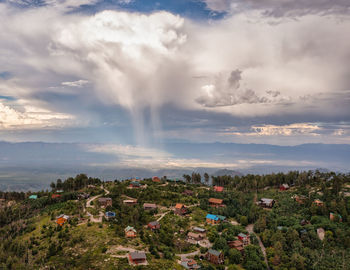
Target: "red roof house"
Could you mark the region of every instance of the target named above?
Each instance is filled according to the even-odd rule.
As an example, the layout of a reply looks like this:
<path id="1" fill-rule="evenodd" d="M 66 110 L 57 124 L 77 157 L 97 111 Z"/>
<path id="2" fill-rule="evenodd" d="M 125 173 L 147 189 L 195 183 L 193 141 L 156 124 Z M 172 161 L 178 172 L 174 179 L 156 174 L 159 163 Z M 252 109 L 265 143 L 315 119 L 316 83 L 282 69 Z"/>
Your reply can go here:
<path id="1" fill-rule="evenodd" d="M 223 192 L 224 188 L 225 187 L 219 186 L 214 186 L 214 191 L 219 192 Z"/>

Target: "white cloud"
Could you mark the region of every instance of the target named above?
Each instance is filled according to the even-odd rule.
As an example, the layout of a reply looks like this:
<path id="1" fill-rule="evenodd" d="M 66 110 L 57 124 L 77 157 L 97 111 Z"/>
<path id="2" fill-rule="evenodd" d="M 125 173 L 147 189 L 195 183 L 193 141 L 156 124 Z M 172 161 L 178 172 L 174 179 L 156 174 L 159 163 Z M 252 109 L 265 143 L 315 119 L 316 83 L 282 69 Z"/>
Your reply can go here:
<path id="1" fill-rule="evenodd" d="M 85 85 L 89 84 L 89 81 L 85 80 L 77 80 L 79 81 L 63 82 L 60 84 L 64 86 L 75 87 L 83 87 Z"/>

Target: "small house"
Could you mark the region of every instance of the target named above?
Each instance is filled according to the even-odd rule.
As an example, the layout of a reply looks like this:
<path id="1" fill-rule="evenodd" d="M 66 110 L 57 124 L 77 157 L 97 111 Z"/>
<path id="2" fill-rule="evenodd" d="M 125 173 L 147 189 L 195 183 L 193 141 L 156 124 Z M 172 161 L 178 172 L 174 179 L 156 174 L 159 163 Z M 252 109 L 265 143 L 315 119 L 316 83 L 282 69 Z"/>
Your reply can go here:
<path id="1" fill-rule="evenodd" d="M 137 252 L 130 252 L 129 255 L 129 260 L 130 264 L 136 264 L 134 265 L 143 264 L 147 263 L 147 261 L 146 256 L 144 252 L 139 252 L 135 251 Z"/>
<path id="2" fill-rule="evenodd" d="M 206 259 L 209 261 L 214 264 L 223 264 L 224 262 L 224 254 L 221 252 L 213 249 L 209 249 L 206 255 Z"/>
<path id="3" fill-rule="evenodd" d="M 338 214 L 335 214 L 331 212 L 330 215 L 330 220 L 332 220 L 332 221 L 336 219 L 337 217 L 340 223 L 341 221 L 342 223 L 342 216 Z"/>
<path id="4" fill-rule="evenodd" d="M 161 181 L 161 179 L 159 177 L 155 176 L 153 178 L 152 176 L 152 181 L 156 183 L 160 183 Z"/>
<path id="5" fill-rule="evenodd" d="M 206 223 L 209 224 L 216 224 L 220 223 L 220 218 L 219 220 L 218 216 L 211 214 L 207 214 L 206 219 Z"/>
<path id="6" fill-rule="evenodd" d="M 238 236 L 237 236 L 240 241 L 245 245 L 249 245 L 250 241 L 249 235 L 247 235 L 243 233 L 239 233 Z"/>
<path id="7" fill-rule="evenodd" d="M 87 199 L 91 196 L 90 195 L 86 193 L 81 193 L 77 195 L 78 200 L 82 200 Z"/>
<path id="8" fill-rule="evenodd" d="M 322 228 L 318 228 L 317 230 L 317 234 L 320 240 L 323 241 L 325 236 L 325 230 Z"/>
<path id="9" fill-rule="evenodd" d="M 194 232 L 189 232 L 187 235 L 187 239 L 190 239 L 195 241 L 199 241 L 203 240 L 203 238 L 201 234 L 193 233 Z"/>
<path id="10" fill-rule="evenodd" d="M 316 206 L 321 207 L 324 205 L 323 201 L 322 201 L 318 199 L 314 200 L 313 202 Z"/>
<path id="11" fill-rule="evenodd" d="M 160 229 L 160 223 L 157 221 L 152 221 L 154 222 L 150 222 L 148 225 L 148 228 L 152 230 L 153 231 Z"/>
<path id="12" fill-rule="evenodd" d="M 107 211 L 105 214 L 105 218 L 108 220 L 116 217 L 116 213 L 111 211 Z"/>
<path id="13" fill-rule="evenodd" d="M 62 196 L 59 194 L 52 194 L 51 198 L 54 199 L 60 198 Z"/>
<path id="14" fill-rule="evenodd" d="M 140 188 L 141 187 L 141 183 L 137 181 L 132 181 L 129 186 L 131 188 Z"/>
<path id="15" fill-rule="evenodd" d="M 185 215 L 187 212 L 187 207 L 185 205 L 178 203 L 177 203 L 175 207 L 174 213 L 178 215 Z"/>
<path id="16" fill-rule="evenodd" d="M 105 208 L 109 206 L 112 206 L 112 199 L 110 198 L 99 198 L 98 201 L 101 207 L 105 207 Z"/>
<path id="17" fill-rule="evenodd" d="M 64 191 L 60 189 L 55 191 L 57 192 L 55 193 L 63 193 Z"/>
<path id="18" fill-rule="evenodd" d="M 206 229 L 198 227 L 193 227 L 193 229 L 192 230 L 197 233 L 199 234 L 204 238 L 206 234 Z"/>
<path id="19" fill-rule="evenodd" d="M 268 208 L 272 208 L 275 203 L 275 200 L 267 198 L 261 198 L 258 202 L 257 204 L 262 207 Z"/>
<path id="20" fill-rule="evenodd" d="M 280 184 L 279 190 L 282 191 L 288 190 L 290 188 L 288 184 L 282 184 L 281 186 Z"/>
<path id="21" fill-rule="evenodd" d="M 30 194 L 29 199 L 34 199 L 35 200 L 39 197 L 36 195 L 31 195 Z"/>
<path id="22" fill-rule="evenodd" d="M 192 259 L 184 258 L 181 262 L 181 266 L 182 266 L 187 269 L 198 269 L 200 268 L 200 264 L 199 266 L 196 261 Z"/>
<path id="23" fill-rule="evenodd" d="M 137 203 L 137 199 L 126 199 L 128 200 L 123 200 L 123 204 L 131 206 L 132 205 L 138 204 Z"/>
<path id="24" fill-rule="evenodd" d="M 143 206 L 144 210 L 153 210 L 157 209 L 157 205 L 156 204 L 148 203 L 144 203 Z"/>
<path id="25" fill-rule="evenodd" d="M 221 192 L 219 193 L 223 192 L 224 188 L 223 186 L 215 186 L 213 187 L 215 192 Z"/>
<path id="26" fill-rule="evenodd" d="M 235 241 L 229 241 L 228 243 L 229 247 L 237 250 L 243 255 L 244 253 L 244 247 L 243 242 L 238 240 L 233 240 Z"/>
<path id="27" fill-rule="evenodd" d="M 187 196 L 193 196 L 194 192 L 191 190 L 184 190 L 183 194 Z"/>
<path id="28" fill-rule="evenodd" d="M 58 216 L 56 219 L 56 223 L 61 226 L 63 226 L 63 224 L 69 220 L 69 216 L 67 215 L 61 214 L 63 215 Z"/>
<path id="29" fill-rule="evenodd" d="M 212 207 L 216 207 L 216 208 L 220 207 L 224 207 L 225 205 L 224 206 L 223 201 L 222 199 L 210 198 L 209 201 L 209 205 Z"/>
<path id="30" fill-rule="evenodd" d="M 133 227 L 129 226 L 127 226 L 124 231 L 125 231 L 125 237 L 130 238 L 135 238 L 137 233 L 135 229 Z"/>

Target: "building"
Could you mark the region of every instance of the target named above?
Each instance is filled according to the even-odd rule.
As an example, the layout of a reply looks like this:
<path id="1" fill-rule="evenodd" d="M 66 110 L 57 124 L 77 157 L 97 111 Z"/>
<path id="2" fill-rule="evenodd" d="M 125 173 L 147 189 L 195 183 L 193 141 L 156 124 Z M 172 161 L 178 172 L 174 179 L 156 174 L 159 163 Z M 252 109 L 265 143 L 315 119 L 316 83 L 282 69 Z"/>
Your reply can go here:
<path id="1" fill-rule="evenodd" d="M 209 249 L 206 255 L 206 259 L 212 263 L 215 264 L 223 264 L 224 262 L 224 256 L 222 252 L 213 249 Z"/>
<path id="2" fill-rule="evenodd" d="M 213 187 L 215 192 L 223 192 L 224 188 L 225 187 L 219 186 L 215 186 Z"/>
<path id="3" fill-rule="evenodd" d="M 193 240 L 195 241 L 199 241 L 203 240 L 203 238 L 201 234 L 193 233 L 194 232 L 189 232 L 187 235 L 187 239 Z"/>
<path id="4" fill-rule="evenodd" d="M 144 210 L 153 210 L 157 209 L 157 205 L 156 204 L 148 203 L 144 203 L 143 206 Z"/>
<path id="5" fill-rule="evenodd" d="M 127 226 L 124 231 L 125 231 L 125 237 L 130 238 L 135 238 L 137 234 L 136 230 L 132 227 L 131 226 Z"/>
<path id="6" fill-rule="evenodd" d="M 129 186 L 131 188 L 140 188 L 141 187 L 141 183 L 137 181 L 132 181 Z"/>
<path id="7" fill-rule="evenodd" d="M 29 199 L 34 199 L 34 200 L 38 198 L 38 196 L 36 195 L 31 195 L 30 194 Z"/>
<path id="8" fill-rule="evenodd" d="M 62 196 L 59 194 L 52 194 L 51 198 L 54 199 L 59 198 Z"/>
<path id="9" fill-rule="evenodd" d="M 144 252 L 130 252 L 129 255 L 129 260 L 130 264 L 134 264 L 138 265 L 139 264 L 143 264 L 147 263 L 147 261 L 146 256 Z"/>
<path id="10" fill-rule="evenodd" d="M 178 215 L 185 215 L 187 213 L 187 209 L 185 205 L 178 203 L 177 203 L 175 207 L 174 213 Z"/>
<path id="11" fill-rule="evenodd" d="M 189 196 L 193 196 L 194 192 L 191 190 L 186 190 L 182 193 L 185 195 Z"/>
<path id="12" fill-rule="evenodd" d="M 152 221 L 154 222 L 151 222 L 148 224 L 148 228 L 152 230 L 152 231 L 160 229 L 160 223 L 157 221 Z"/>
<path id="13" fill-rule="evenodd" d="M 244 255 L 244 247 L 243 242 L 239 241 L 240 240 L 235 240 L 233 241 L 229 241 L 228 244 L 230 248 L 233 248 L 239 251 L 240 251 L 241 254 Z"/>
<path id="14" fill-rule="evenodd" d="M 282 184 L 279 188 L 279 190 L 284 191 L 289 189 L 290 188 L 288 184 Z"/>
<path id="15" fill-rule="evenodd" d="M 98 201 L 101 207 L 105 207 L 112 206 L 112 199 L 110 198 L 99 198 Z"/>
<path id="16" fill-rule="evenodd" d="M 325 230 L 322 228 L 318 228 L 317 230 L 317 234 L 320 240 L 323 241 L 325 236 Z"/>
<path id="17" fill-rule="evenodd" d="M 211 224 L 216 224 L 220 223 L 220 218 L 219 220 L 218 216 L 211 214 L 207 214 L 206 219 L 206 223 Z"/>
<path id="18" fill-rule="evenodd" d="M 192 230 L 196 233 L 200 234 L 203 238 L 206 236 L 206 229 L 198 227 L 193 227 Z"/>
<path id="19" fill-rule="evenodd" d="M 133 205 L 137 204 L 137 199 L 126 199 L 128 200 L 123 200 L 123 204 L 130 205 L 130 206 Z"/>
<path id="20" fill-rule="evenodd" d="M 238 239 L 242 242 L 244 246 L 247 245 L 251 244 L 250 243 L 250 239 L 249 235 L 243 234 L 244 233 L 239 233 L 237 237 L 238 237 Z"/>
<path id="21" fill-rule="evenodd" d="M 331 212 L 330 215 L 330 220 L 332 220 L 332 221 L 336 219 L 337 217 L 340 223 L 341 221 L 342 223 L 342 216 L 338 214 L 335 214 Z"/>
<path id="22" fill-rule="evenodd" d="M 82 194 L 78 194 L 78 196 L 77 196 L 79 200 L 82 200 L 87 199 L 91 196 L 89 194 L 85 193 L 80 193 Z"/>
<path id="23" fill-rule="evenodd" d="M 258 202 L 257 204 L 260 206 L 267 208 L 272 208 L 275 203 L 275 200 L 267 198 L 261 198 Z"/>
<path id="24" fill-rule="evenodd" d="M 224 206 L 223 201 L 222 199 L 210 198 L 209 201 L 209 205 L 212 207 L 216 207 L 216 208 L 220 207 L 224 207 L 225 205 Z"/>
<path id="25" fill-rule="evenodd" d="M 152 181 L 158 183 L 162 182 L 161 181 L 161 179 L 159 177 L 155 176 L 153 178 L 152 176 Z"/>
<path id="26" fill-rule="evenodd" d="M 56 223 L 61 226 L 63 226 L 63 224 L 69 220 L 69 216 L 67 215 L 61 214 L 63 215 L 58 216 L 56 219 Z"/>
<path id="27" fill-rule="evenodd" d="M 322 201 L 318 199 L 317 199 L 313 201 L 314 204 L 320 207 L 322 207 L 324 205 L 323 201 Z"/>
<path id="28" fill-rule="evenodd" d="M 199 269 L 200 267 L 195 260 L 191 259 L 188 259 L 186 258 L 181 261 L 181 266 L 182 266 L 187 269 Z"/>
<path id="29" fill-rule="evenodd" d="M 116 213 L 111 211 L 109 211 L 105 213 L 105 218 L 108 220 L 116 217 Z"/>
<path id="30" fill-rule="evenodd" d="M 295 194 L 292 198 L 297 202 L 300 204 L 304 204 L 307 199 L 305 196 L 301 195 L 302 196 L 296 195 Z"/>

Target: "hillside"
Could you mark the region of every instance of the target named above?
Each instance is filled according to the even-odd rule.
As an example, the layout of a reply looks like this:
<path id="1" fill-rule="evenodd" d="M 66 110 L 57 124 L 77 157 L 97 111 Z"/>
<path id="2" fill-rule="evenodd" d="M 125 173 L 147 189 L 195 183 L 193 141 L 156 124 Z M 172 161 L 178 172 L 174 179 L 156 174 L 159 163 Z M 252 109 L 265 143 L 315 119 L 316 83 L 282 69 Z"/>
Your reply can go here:
<path id="1" fill-rule="evenodd" d="M 350 176 L 331 172 L 308 171 L 303 173 L 295 172 L 284 174 L 235 176 L 225 175 L 212 177 L 213 187 L 198 182 L 200 175 L 195 173 L 185 182 L 164 178 L 138 178 L 121 181 L 103 181 L 82 174 L 52 183 L 51 190 L 33 193 L 13 192 L 0 192 L 0 269 L 184 269 L 185 265 L 207 269 L 347 269 L 350 262 Z"/>

